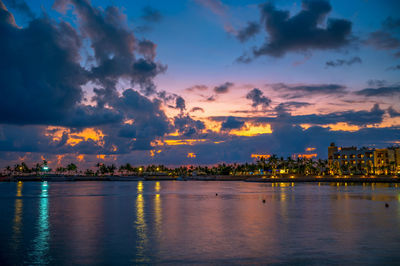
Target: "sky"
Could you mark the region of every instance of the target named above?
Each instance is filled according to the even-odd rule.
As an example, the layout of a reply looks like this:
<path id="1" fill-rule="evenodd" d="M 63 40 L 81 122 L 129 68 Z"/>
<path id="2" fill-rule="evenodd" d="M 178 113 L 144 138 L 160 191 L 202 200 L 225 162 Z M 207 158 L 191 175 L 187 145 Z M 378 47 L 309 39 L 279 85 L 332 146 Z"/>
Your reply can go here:
<path id="1" fill-rule="evenodd" d="M 171 166 L 253 162 L 257 154 L 299 157 L 305 153 L 320 158 L 327 158 L 327 148 L 332 141 L 341 146 L 387 147 L 400 144 L 400 2 L 371 0 L 338 1 L 316 0 L 292 1 L 238 1 L 206 0 L 168 1 L 64 0 L 46 1 L 0 0 L 0 166 L 12 165 L 24 161 L 31 164 L 45 160 L 53 167 L 75 162 L 81 167 L 92 167 L 99 162 L 121 165 L 128 162 L 135 165 L 162 164 Z"/>

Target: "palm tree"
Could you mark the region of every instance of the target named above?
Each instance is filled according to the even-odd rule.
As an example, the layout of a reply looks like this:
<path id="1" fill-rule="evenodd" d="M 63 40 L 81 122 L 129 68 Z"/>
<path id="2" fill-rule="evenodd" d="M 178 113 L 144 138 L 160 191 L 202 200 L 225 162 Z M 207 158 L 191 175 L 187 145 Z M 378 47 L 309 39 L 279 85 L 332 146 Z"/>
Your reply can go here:
<path id="1" fill-rule="evenodd" d="M 73 163 L 71 163 L 67 165 L 67 171 L 71 174 L 73 172 L 77 173 L 77 166 Z"/>

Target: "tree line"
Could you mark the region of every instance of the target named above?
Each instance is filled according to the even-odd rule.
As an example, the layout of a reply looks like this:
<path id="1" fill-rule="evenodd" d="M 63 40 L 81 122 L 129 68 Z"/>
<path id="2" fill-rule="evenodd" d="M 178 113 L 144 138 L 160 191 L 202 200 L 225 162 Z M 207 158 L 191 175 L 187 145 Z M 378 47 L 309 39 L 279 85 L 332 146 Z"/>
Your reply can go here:
<path id="1" fill-rule="evenodd" d="M 59 166 L 54 169 L 48 167 L 47 161 L 36 163 L 32 168 L 23 162 L 12 167 L 8 165 L 3 171 L 3 175 L 40 175 L 48 173 L 60 175 L 83 175 L 88 176 L 117 175 L 168 175 L 179 176 L 202 175 L 251 175 L 255 174 L 264 175 L 292 174 L 309 175 L 323 175 L 329 173 L 328 164 L 327 160 L 301 158 L 293 159 L 290 157 L 284 158 L 273 155 L 268 158 L 261 157 L 257 161 L 249 163 L 234 163 L 230 164 L 222 163 L 213 166 L 189 165 L 174 167 L 168 167 L 164 165 L 147 165 L 135 166 L 129 163 L 123 164 L 118 167 L 114 164 L 97 163 L 93 169 L 79 169 L 75 163 L 71 163 L 65 166 Z"/>

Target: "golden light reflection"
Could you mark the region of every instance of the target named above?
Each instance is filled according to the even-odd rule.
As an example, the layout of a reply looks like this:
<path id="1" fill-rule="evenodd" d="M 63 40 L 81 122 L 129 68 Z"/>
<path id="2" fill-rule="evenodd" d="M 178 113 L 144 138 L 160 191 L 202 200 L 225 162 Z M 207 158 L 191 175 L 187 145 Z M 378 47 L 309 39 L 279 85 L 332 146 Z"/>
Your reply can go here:
<path id="1" fill-rule="evenodd" d="M 272 133 L 271 125 L 267 124 L 254 125 L 246 123 L 245 122 L 245 126 L 241 129 L 239 129 L 231 130 L 229 134 L 239 136 L 254 136 L 262 134 L 268 134 Z"/>
<path id="2" fill-rule="evenodd" d="M 17 190 L 15 203 L 15 207 L 13 223 L 13 243 L 14 249 L 17 249 L 19 245 L 21 233 L 22 221 L 23 202 L 21 198 L 22 196 L 22 192 L 23 184 L 20 180 L 17 184 Z"/>
<path id="3" fill-rule="evenodd" d="M 154 199 L 154 206 L 155 224 L 157 237 L 160 238 L 162 233 L 162 213 L 161 198 L 159 193 L 156 193 Z M 156 182 L 154 188 L 156 192 L 158 192 L 162 189 L 161 188 L 160 182 Z"/>
<path id="4" fill-rule="evenodd" d="M 141 181 L 139 181 L 137 187 L 137 193 L 142 193 L 143 191 L 143 182 Z"/>
<path id="5" fill-rule="evenodd" d="M 158 180 L 155 184 L 155 191 L 158 192 L 160 191 L 161 187 L 160 183 Z"/>
<path id="6" fill-rule="evenodd" d="M 137 253 L 136 262 L 145 262 L 145 255 L 146 247 L 148 242 L 147 233 L 147 227 L 145 219 L 145 214 L 144 209 L 145 203 L 144 198 L 142 193 L 143 191 L 143 182 L 139 181 L 137 185 L 136 209 L 136 217 L 135 226 L 137 234 L 136 251 Z"/>
<path id="7" fill-rule="evenodd" d="M 309 151 L 313 151 L 317 149 L 313 147 L 307 147 L 309 148 L 304 149 L 309 152 Z"/>

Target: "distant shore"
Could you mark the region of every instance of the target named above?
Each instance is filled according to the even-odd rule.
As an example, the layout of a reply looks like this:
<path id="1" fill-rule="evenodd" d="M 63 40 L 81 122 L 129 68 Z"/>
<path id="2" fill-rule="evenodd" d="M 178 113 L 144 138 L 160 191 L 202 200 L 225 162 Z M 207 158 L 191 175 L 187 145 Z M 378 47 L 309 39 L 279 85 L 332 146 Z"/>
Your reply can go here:
<path id="1" fill-rule="evenodd" d="M 0 182 L 17 182 L 21 181 L 42 182 L 42 181 L 57 182 L 94 181 L 234 181 L 257 182 L 265 183 L 286 182 L 342 182 L 365 183 L 400 183 L 400 178 L 396 176 L 279 176 L 275 177 L 267 176 L 231 176 L 227 175 L 203 176 L 193 176 L 183 177 L 162 175 L 154 176 L 76 176 L 67 176 L 47 175 L 45 176 L 21 176 L 1 177 Z"/>

